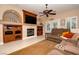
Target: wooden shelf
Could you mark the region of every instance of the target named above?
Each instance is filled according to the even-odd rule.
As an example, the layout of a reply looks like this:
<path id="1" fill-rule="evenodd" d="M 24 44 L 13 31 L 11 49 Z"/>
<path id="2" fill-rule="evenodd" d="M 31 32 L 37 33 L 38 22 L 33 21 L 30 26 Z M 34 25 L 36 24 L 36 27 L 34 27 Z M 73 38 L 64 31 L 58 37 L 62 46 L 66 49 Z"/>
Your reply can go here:
<path id="1" fill-rule="evenodd" d="M 1 21 L 0 20 L 0 24 L 5 24 L 9 25 L 7 24 L 16 25 L 22 25 L 22 23 L 17 23 L 13 22 Z"/>
<path id="2" fill-rule="evenodd" d="M 22 25 L 4 25 L 3 28 L 3 33 L 4 43 L 5 43 L 17 40 L 21 40 L 22 38 Z M 18 31 L 20 32 L 15 32 Z"/>

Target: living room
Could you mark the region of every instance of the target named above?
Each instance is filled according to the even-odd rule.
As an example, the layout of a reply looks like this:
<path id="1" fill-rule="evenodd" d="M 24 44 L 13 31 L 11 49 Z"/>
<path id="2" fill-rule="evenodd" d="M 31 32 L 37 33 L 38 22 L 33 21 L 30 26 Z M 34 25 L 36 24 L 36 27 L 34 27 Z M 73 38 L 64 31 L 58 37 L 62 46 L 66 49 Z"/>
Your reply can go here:
<path id="1" fill-rule="evenodd" d="M 36 45 L 37 49 L 36 53 L 33 53 L 36 51 L 34 50 L 31 51 L 35 51 L 31 53 L 28 53 L 29 50 L 25 53 L 23 51 L 22 54 L 24 53 L 25 55 L 27 54 L 32 55 L 32 54 L 36 55 L 39 54 L 39 55 L 46 53 L 44 54 L 48 55 L 52 54 L 53 55 L 59 54 L 57 55 L 63 54 L 61 55 L 66 54 L 71 54 L 71 55 L 75 54 L 79 54 L 78 48 L 79 49 L 78 41 L 77 40 L 76 45 L 75 43 L 71 43 L 72 41 L 73 40 L 67 41 L 73 37 L 70 36 L 77 36 L 73 39 L 79 39 L 78 32 L 79 34 L 79 22 L 78 24 L 79 20 L 78 21 L 79 17 L 79 7 L 78 9 L 79 5 L 77 4 L 69 4 L 71 5 L 67 4 L 1 4 L 0 7 L 1 7 L 0 10 L 0 30 L 1 28 L 0 33 L 0 54 L 5 54 L 3 55 L 10 54 L 15 54 L 13 55 L 17 54 L 19 55 L 20 53 L 16 51 L 18 51 L 22 49 L 26 48 L 30 47 L 30 48 L 29 49 L 34 49 L 35 45 L 34 47 L 31 47 L 29 46 L 31 46 L 36 44 L 38 44 Z M 71 45 L 73 45 L 67 50 L 65 51 L 67 52 L 63 52 L 64 47 L 61 47 L 66 44 Z M 70 34 L 66 37 L 68 38 L 64 37 L 60 37 L 66 34 L 62 34 L 65 33 L 69 33 Z M 42 50 L 44 53 L 42 53 L 40 48 L 39 47 L 48 49 L 49 50 L 45 50 L 45 53 L 44 51 L 44 49 Z M 51 13 L 49 14 L 47 14 L 48 10 L 50 10 Z M 54 36 L 50 34 L 54 34 L 56 36 L 52 37 Z M 72 47 L 74 45 L 78 46 L 76 47 Z M 67 48 L 70 47 L 70 46 L 67 46 Z M 30 21 L 28 20 L 29 18 L 30 20 Z M 67 39 L 68 40 L 63 40 L 66 39 Z M 53 47 L 53 48 L 50 47 L 54 46 Z M 72 51 L 69 50 L 73 49 L 72 50 Z M 74 35 L 69 35 L 72 34 Z M 54 40 L 57 39 L 56 41 Z M 54 45 L 49 45 L 52 44 Z M 45 11 L 46 9 L 47 11 Z M 37 46 L 39 46 L 38 48 Z M 43 47 L 41 47 L 42 45 Z M 34 20 L 31 20 L 32 19 Z M 29 23 L 31 24 L 28 24 Z M 16 52 L 18 53 L 15 53 Z"/>

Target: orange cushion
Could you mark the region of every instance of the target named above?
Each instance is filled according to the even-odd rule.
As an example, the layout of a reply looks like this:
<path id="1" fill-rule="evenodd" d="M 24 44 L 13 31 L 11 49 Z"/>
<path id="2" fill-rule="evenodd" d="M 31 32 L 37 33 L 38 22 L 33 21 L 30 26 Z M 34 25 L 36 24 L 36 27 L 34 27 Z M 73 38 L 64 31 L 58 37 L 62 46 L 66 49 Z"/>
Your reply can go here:
<path id="1" fill-rule="evenodd" d="M 62 35 L 67 38 L 72 38 L 72 37 L 74 34 L 70 32 L 64 32 Z"/>

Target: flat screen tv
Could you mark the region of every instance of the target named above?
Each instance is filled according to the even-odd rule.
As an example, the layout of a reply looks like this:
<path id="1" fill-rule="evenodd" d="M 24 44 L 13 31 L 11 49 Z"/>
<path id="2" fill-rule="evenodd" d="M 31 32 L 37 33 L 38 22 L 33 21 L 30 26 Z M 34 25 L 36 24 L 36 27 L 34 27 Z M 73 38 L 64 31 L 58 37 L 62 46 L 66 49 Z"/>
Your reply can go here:
<path id="1" fill-rule="evenodd" d="M 37 18 L 35 17 L 26 15 L 25 18 L 25 23 L 30 24 L 37 24 Z"/>

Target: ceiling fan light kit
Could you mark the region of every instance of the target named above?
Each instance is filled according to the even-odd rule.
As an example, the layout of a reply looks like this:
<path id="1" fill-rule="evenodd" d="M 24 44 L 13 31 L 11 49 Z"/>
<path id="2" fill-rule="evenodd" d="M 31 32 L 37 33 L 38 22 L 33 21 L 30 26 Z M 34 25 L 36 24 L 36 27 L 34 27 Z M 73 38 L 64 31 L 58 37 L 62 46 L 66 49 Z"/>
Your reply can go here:
<path id="1" fill-rule="evenodd" d="M 56 15 L 56 11 L 51 10 L 53 9 L 48 10 L 48 4 L 45 4 L 46 7 L 45 8 L 47 9 L 42 12 L 40 12 L 41 16 L 46 15 L 44 16 L 49 17 L 49 15 Z"/>

